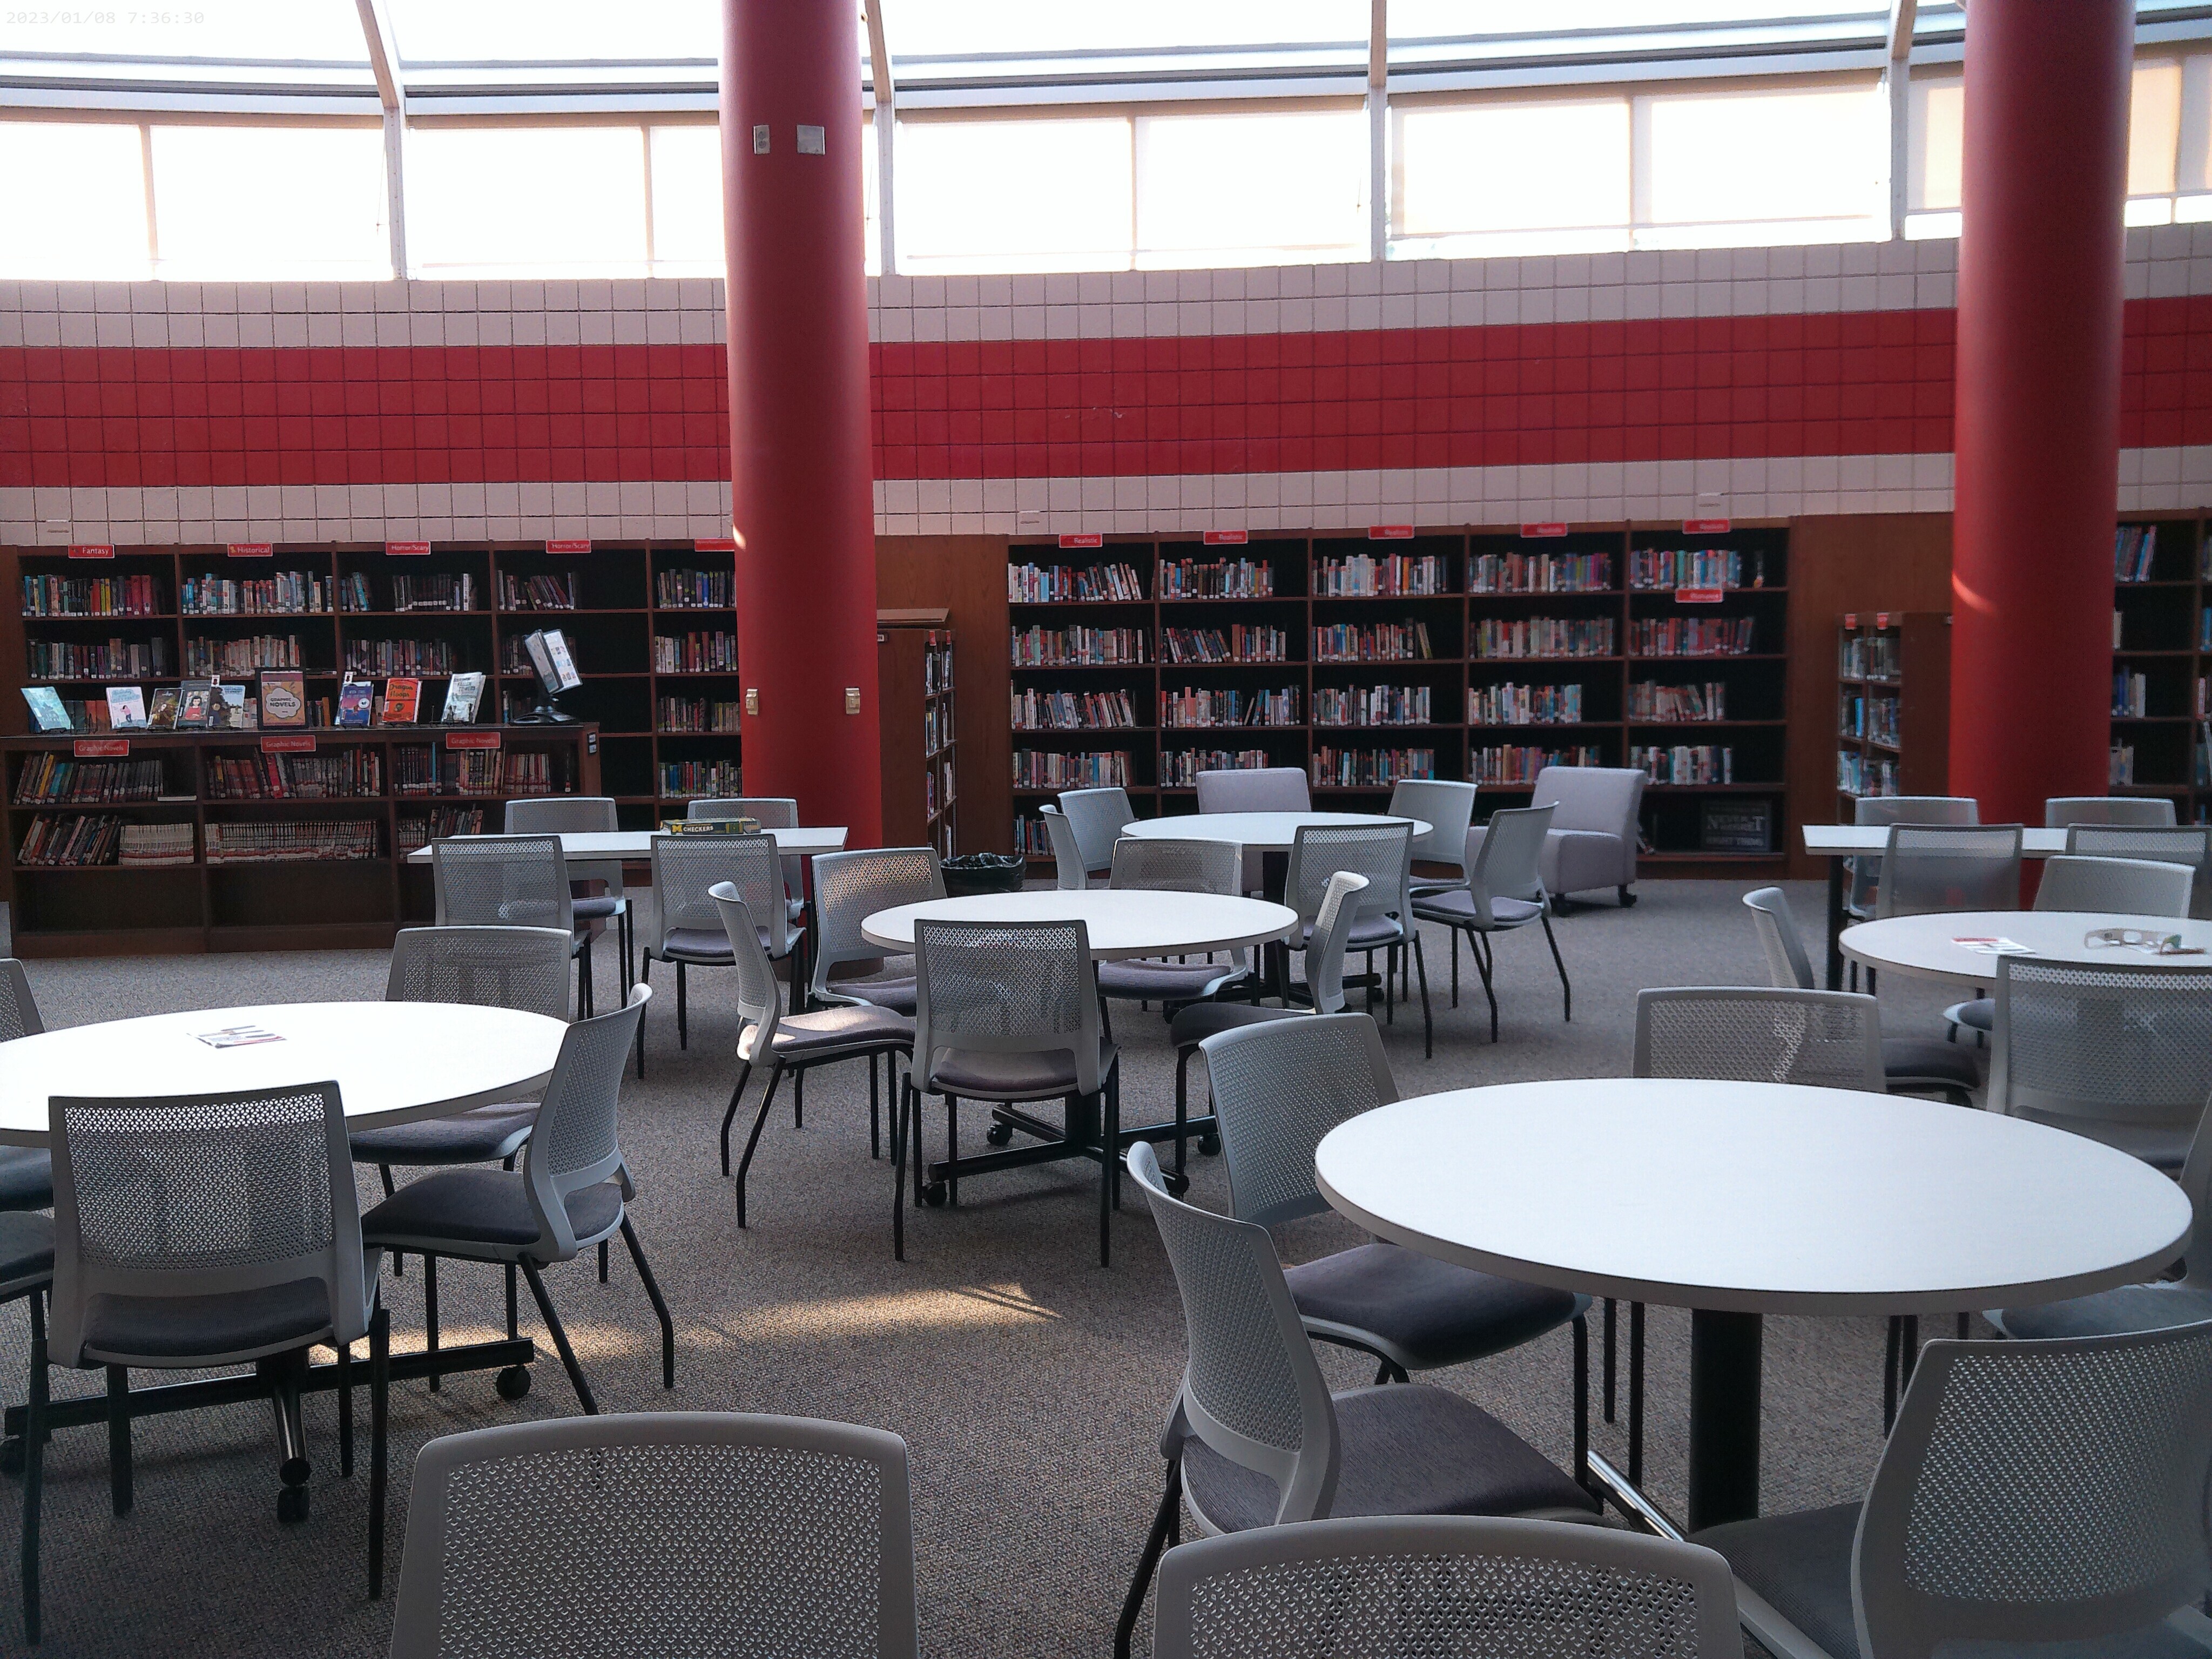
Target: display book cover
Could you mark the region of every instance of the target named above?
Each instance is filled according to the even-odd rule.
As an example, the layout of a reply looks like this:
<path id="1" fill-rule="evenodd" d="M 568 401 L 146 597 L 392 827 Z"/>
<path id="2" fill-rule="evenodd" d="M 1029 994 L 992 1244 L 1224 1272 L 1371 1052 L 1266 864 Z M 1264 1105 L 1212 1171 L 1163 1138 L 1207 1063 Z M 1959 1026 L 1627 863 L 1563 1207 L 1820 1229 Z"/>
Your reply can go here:
<path id="1" fill-rule="evenodd" d="M 25 686 L 21 690 L 36 728 L 40 732 L 67 731 L 72 729 L 72 722 L 57 690 L 51 686 Z"/>
<path id="2" fill-rule="evenodd" d="M 441 723 L 447 725 L 467 725 L 475 722 L 487 677 L 481 672 L 456 672 L 450 679 L 441 717 Z"/>
<path id="3" fill-rule="evenodd" d="M 342 685 L 337 716 L 337 724 L 341 727 L 364 727 L 369 725 L 374 701 L 374 685 L 369 680 L 349 679 Z"/>
<path id="4" fill-rule="evenodd" d="M 396 677 L 387 679 L 380 723 L 386 726 L 411 725 L 416 722 L 421 696 L 421 679 L 410 677 Z"/>
<path id="5" fill-rule="evenodd" d="M 106 694 L 111 726 L 118 730 L 143 730 L 148 725 L 146 705 L 141 688 L 133 686 L 107 688 Z"/>
<path id="6" fill-rule="evenodd" d="M 304 726 L 307 723 L 307 706 L 304 692 L 304 674 L 301 670 L 262 670 L 259 678 L 259 698 L 262 725 L 270 728 Z"/>

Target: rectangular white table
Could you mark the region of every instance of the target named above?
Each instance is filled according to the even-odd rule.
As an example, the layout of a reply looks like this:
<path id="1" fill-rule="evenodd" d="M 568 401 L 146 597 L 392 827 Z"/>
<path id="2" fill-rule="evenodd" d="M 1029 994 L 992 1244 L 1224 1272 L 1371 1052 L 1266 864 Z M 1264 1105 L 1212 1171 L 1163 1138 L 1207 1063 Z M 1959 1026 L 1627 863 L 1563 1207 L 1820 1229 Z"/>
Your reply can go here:
<path id="1" fill-rule="evenodd" d="M 564 856 L 572 866 L 643 861 L 649 860 L 653 830 L 560 833 Z M 845 827 L 803 826 L 769 829 L 763 831 L 775 838 L 781 852 L 793 856 L 806 856 L 843 850 L 848 832 Z M 428 863 L 432 850 L 427 845 L 407 855 L 410 863 Z"/>
<path id="2" fill-rule="evenodd" d="M 1831 991 L 1841 988 L 1843 959 L 1838 940 L 1845 921 L 1844 902 L 1845 859 L 1865 854 L 1881 855 L 1887 846 L 1889 825 L 1806 824 L 1802 827 L 1806 854 L 1828 860 L 1828 896 L 1826 925 L 1826 986 Z M 2022 856 L 2030 859 L 2041 859 L 2064 854 L 2068 830 L 2030 827 L 2023 830 Z"/>

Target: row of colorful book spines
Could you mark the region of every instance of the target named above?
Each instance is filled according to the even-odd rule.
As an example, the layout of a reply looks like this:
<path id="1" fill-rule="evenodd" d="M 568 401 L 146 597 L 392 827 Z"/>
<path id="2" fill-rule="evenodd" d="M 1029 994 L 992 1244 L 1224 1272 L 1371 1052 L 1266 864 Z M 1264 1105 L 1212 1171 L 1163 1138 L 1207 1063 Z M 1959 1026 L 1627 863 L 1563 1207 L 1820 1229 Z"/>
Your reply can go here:
<path id="1" fill-rule="evenodd" d="M 1428 749 L 1397 749 L 1381 750 L 1339 750 L 1325 746 L 1310 758 L 1309 771 L 1315 787 L 1385 787 L 1402 778 L 1426 780 L 1435 777 L 1435 750 Z"/>
<path id="2" fill-rule="evenodd" d="M 737 639 L 732 634 L 691 634 L 680 636 L 656 635 L 653 641 L 652 662 L 654 672 L 666 672 L 736 671 L 738 663 Z"/>
<path id="3" fill-rule="evenodd" d="M 664 762 L 659 766 L 659 793 L 664 798 L 684 797 L 732 798 L 742 794 L 740 767 L 726 762 Z"/>
<path id="4" fill-rule="evenodd" d="M 328 585 L 324 579 L 303 573 L 279 571 L 268 580 L 242 580 L 210 575 L 185 580 L 179 609 L 186 615 L 220 616 L 267 614 L 326 614 L 331 607 Z"/>
<path id="5" fill-rule="evenodd" d="M 161 769 L 160 760 L 81 761 L 45 750 L 26 757 L 13 798 L 16 805 L 68 804 L 152 800 L 161 793 Z"/>
<path id="6" fill-rule="evenodd" d="M 733 581 L 730 573 L 690 570 L 668 570 L 657 574 L 655 588 L 656 604 L 662 608 L 729 608 L 733 603 Z"/>
<path id="7" fill-rule="evenodd" d="M 540 574 L 523 577 L 503 574 L 500 577 L 500 601 L 502 610 L 574 610 L 577 606 L 577 592 L 574 575 Z"/>
<path id="8" fill-rule="evenodd" d="M 153 615 L 164 610 L 164 589 L 156 578 L 148 575 L 87 578 L 24 574 L 21 578 L 24 617 L 81 616 L 85 617 Z"/>
<path id="9" fill-rule="evenodd" d="M 118 638 L 86 645 L 26 640 L 27 673 L 33 678 L 56 679 L 147 677 L 170 673 L 167 641 L 157 636 L 144 642 L 127 642 Z"/>
<path id="10" fill-rule="evenodd" d="M 660 698 L 656 702 L 656 729 L 662 733 L 684 734 L 735 734 L 740 731 L 742 706 L 738 702 L 695 699 Z"/>
<path id="11" fill-rule="evenodd" d="M 1733 747 L 1708 745 L 1631 746 L 1627 752 L 1627 767 L 1642 769 L 1650 782 L 1663 785 L 1686 785 L 1731 784 L 1735 781 Z"/>

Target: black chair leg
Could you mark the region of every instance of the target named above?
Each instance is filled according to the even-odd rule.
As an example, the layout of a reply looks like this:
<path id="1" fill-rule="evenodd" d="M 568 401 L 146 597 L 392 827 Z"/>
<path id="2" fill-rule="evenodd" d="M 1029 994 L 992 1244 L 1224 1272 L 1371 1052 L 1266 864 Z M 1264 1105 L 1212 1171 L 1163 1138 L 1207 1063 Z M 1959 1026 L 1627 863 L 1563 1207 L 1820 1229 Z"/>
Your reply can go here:
<path id="1" fill-rule="evenodd" d="M 803 1128 L 803 1103 L 804 1069 L 793 1069 L 793 1122 L 795 1129 Z"/>
<path id="2" fill-rule="evenodd" d="M 337 1410 L 341 1476 L 350 1477 L 354 1470 L 355 1445 L 351 1343 L 339 1343 L 336 1345 Z"/>
<path id="3" fill-rule="evenodd" d="M 1494 990 L 1494 957 L 1486 948 L 1486 941 L 1480 934 L 1469 932 L 1470 946 L 1489 1006 L 1492 1042 L 1496 1043 L 1499 1037 L 1498 1006 Z"/>
<path id="4" fill-rule="evenodd" d="M 1179 1179 L 1186 1178 L 1188 1114 L 1188 1067 L 1194 1048 L 1185 1047 L 1177 1050 L 1176 1091 L 1176 1161 L 1173 1173 Z"/>
<path id="5" fill-rule="evenodd" d="M 1571 987 L 1552 929 L 1549 917 L 1540 914 L 1540 921 L 1550 947 L 1563 989 L 1564 1017 L 1567 1021 L 1571 1021 Z"/>
<path id="6" fill-rule="evenodd" d="M 511 1340 L 519 1338 L 517 1268 L 512 1262 L 507 1264 L 504 1270 L 506 1328 L 507 1336 Z"/>
<path id="7" fill-rule="evenodd" d="M 595 1399 L 576 1359 L 568 1338 L 546 1290 L 538 1264 L 525 1256 L 520 1264 L 568 1376 L 586 1414 L 599 1414 Z"/>
<path id="8" fill-rule="evenodd" d="M 729 1146 L 731 1128 L 737 1113 L 742 1094 L 749 1082 L 752 1068 L 750 1062 L 740 1061 L 741 1068 L 721 1124 L 720 1135 L 721 1171 L 726 1178 L 732 1173 Z"/>
<path id="9" fill-rule="evenodd" d="M 30 1299 L 33 1336 L 24 1426 L 24 1482 L 21 1543 L 21 1596 L 26 1638 L 33 1644 L 40 1640 L 41 1617 L 39 1548 L 43 1486 L 43 1459 L 46 1432 L 43 1416 L 48 1400 L 48 1347 L 40 1295 L 34 1293 Z"/>
<path id="10" fill-rule="evenodd" d="M 904 1087 L 894 1087 L 892 1103 L 893 1165 L 893 1200 L 892 1224 L 895 1261 L 903 1261 L 903 1218 L 905 1204 L 905 1173 L 908 1139 L 908 1099 L 915 1093 L 910 1078 Z"/>
<path id="11" fill-rule="evenodd" d="M 1179 1451 L 1168 1456 L 1165 1487 L 1117 1621 L 1115 1637 L 1115 1659 L 1129 1659 L 1133 1634 L 1163 1551 L 1179 1541 L 1182 1487 Z"/>
<path id="12" fill-rule="evenodd" d="M 1642 1488 L 1643 1474 L 1645 1334 L 1645 1305 L 1639 1302 L 1630 1304 L 1629 1401 L 1629 1478 L 1631 1485 Z"/>
<path id="13" fill-rule="evenodd" d="M 119 1517 L 129 1514 L 133 1504 L 132 1452 L 127 1367 L 108 1364 L 106 1373 L 112 1512 Z"/>
<path id="14" fill-rule="evenodd" d="M 868 1056 L 870 1086 L 871 1138 L 871 1160 L 880 1158 L 880 1099 L 878 1085 L 878 1056 L 872 1054 Z"/>
<path id="15" fill-rule="evenodd" d="M 602 1239 L 598 1247 L 598 1279 L 603 1285 L 609 1282 L 609 1248 L 607 1241 Z"/>
<path id="16" fill-rule="evenodd" d="M 1575 1392 L 1573 1431 L 1575 1479 L 1587 1491 L 1593 1486 L 1589 1467 L 1589 1333 L 1586 1316 L 1579 1314 L 1572 1320 L 1573 1384 Z"/>
<path id="17" fill-rule="evenodd" d="M 441 1376 L 434 1366 L 434 1358 L 441 1346 L 436 1256 L 425 1254 L 423 1257 L 426 1346 L 428 1352 L 434 1357 L 433 1367 L 428 1373 L 428 1385 L 432 1393 L 441 1390 Z"/>
<path id="18" fill-rule="evenodd" d="M 678 960 L 676 965 L 677 984 L 677 1014 L 679 1038 L 679 1049 L 688 1049 L 687 975 L 685 963 Z"/>
<path id="19" fill-rule="evenodd" d="M 621 1234 L 654 1310 L 661 1329 L 664 1389 L 673 1389 L 675 1371 L 675 1340 L 672 1316 L 627 1213 L 621 1223 Z"/>
<path id="20" fill-rule="evenodd" d="M 1883 1415 L 1885 1435 L 1893 1427 L 1897 1400 L 1902 1328 L 1901 1316 L 1891 1316 L 1886 1322 Z"/>
<path id="21" fill-rule="evenodd" d="M 746 1179 L 773 1098 L 784 1069 L 779 1060 L 774 1064 L 735 1176 L 735 1194 L 738 1224 L 742 1228 L 747 1226 Z"/>
<path id="22" fill-rule="evenodd" d="M 1110 1265 L 1111 1218 L 1115 1189 L 1113 1172 L 1118 1156 L 1115 1142 L 1117 1138 L 1110 1124 L 1106 1090 L 1103 1089 L 1095 1100 L 1099 1124 L 1100 1182 L 1098 1204 L 1098 1242 L 1099 1264 L 1103 1269 Z"/>
<path id="23" fill-rule="evenodd" d="M 368 1562 L 369 1595 L 372 1600 L 380 1598 L 384 1564 L 386 1498 L 388 1485 L 388 1433 L 390 1364 L 390 1311 L 380 1306 L 372 1318 L 369 1331 L 372 1435 Z"/>
<path id="24" fill-rule="evenodd" d="M 589 1018 L 595 1012 L 595 1003 L 591 940 L 587 933 L 577 954 L 578 969 L 578 1001 L 583 1016 Z"/>
<path id="25" fill-rule="evenodd" d="M 1420 936 L 1417 929 L 1413 933 L 1411 956 L 1418 976 L 1424 1023 L 1425 1058 L 1433 1058 L 1433 1020 L 1425 969 L 1425 951 Z"/>
<path id="26" fill-rule="evenodd" d="M 1450 1006 L 1455 1010 L 1459 1004 L 1460 985 L 1458 951 L 1460 933 L 1457 928 L 1449 928 L 1448 934 L 1450 943 Z"/>
<path id="27" fill-rule="evenodd" d="M 1616 1419 L 1617 1301 L 1609 1297 L 1603 1301 L 1602 1351 L 1603 1394 L 1602 1420 L 1612 1425 Z"/>
<path id="28" fill-rule="evenodd" d="M 645 1059 L 644 1039 L 645 1018 L 641 1015 L 635 1042 L 637 1075 L 641 1079 L 645 1074 Z M 638 983 L 649 985 L 649 974 L 651 957 L 649 954 L 641 956 L 638 963 Z"/>

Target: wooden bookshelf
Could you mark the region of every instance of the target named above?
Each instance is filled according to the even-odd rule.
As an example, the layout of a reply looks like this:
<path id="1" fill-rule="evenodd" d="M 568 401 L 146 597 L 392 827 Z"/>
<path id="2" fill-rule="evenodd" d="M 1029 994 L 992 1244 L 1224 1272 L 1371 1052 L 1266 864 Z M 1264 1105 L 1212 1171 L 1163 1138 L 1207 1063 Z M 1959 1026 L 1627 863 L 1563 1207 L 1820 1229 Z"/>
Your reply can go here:
<path id="1" fill-rule="evenodd" d="M 2212 580 L 2207 580 L 2205 520 L 2194 514 L 2148 514 L 2121 519 L 2116 536 L 2111 788 L 2115 794 L 2163 795 L 2173 800 L 2181 822 L 2203 822 L 2212 814 L 2212 799 L 2197 723 L 2207 709 L 2206 675 L 2212 671 Z"/>
<path id="2" fill-rule="evenodd" d="M 1856 800 L 1863 796 L 1938 796 L 1948 793 L 1951 617 L 1945 613 L 1849 612 L 1838 621 L 1837 725 L 1838 822 L 1852 822 Z"/>
<path id="3" fill-rule="evenodd" d="M 48 734 L 0 737 L 14 949 L 22 957 L 363 947 L 387 945 L 398 927 L 431 919 L 429 871 L 404 862 L 405 854 L 440 834 L 501 830 L 507 799 L 601 793 L 601 732 L 595 723 L 554 726 L 410 726 L 168 733 Z M 50 848 L 64 822 L 108 819 L 125 848 L 125 829 L 167 825 L 184 852 L 180 861 L 133 867 L 112 847 L 99 863 L 58 865 L 24 861 L 43 819 Z M 76 790 L 125 798 L 33 798 L 65 762 Z M 343 774 L 336 793 L 301 793 L 321 769 Z M 280 857 L 279 854 L 347 838 L 337 855 Z"/>
<path id="4" fill-rule="evenodd" d="M 1316 799 L 1356 811 L 1386 804 L 1394 775 L 1476 781 L 1493 805 L 1519 804 L 1548 761 L 1647 767 L 1643 832 L 1656 860 L 1736 865 L 1778 860 L 1782 850 L 1789 527 L 1778 520 L 1695 532 L 1680 524 L 1547 526 L 1553 534 L 1455 529 L 1380 538 L 1341 532 L 1208 545 L 1194 538 L 1108 538 L 1085 547 L 1017 540 L 1008 546 L 1014 825 L 1018 850 L 1048 858 L 1039 808 L 1062 787 L 1121 782 L 1143 815 L 1194 811 L 1194 771 L 1214 765 L 1295 765 L 1307 769 Z M 1772 832 L 1768 854 L 1712 848 L 1706 807 L 1712 801 L 1764 812 Z M 1672 555 L 1717 555 L 1703 581 L 1672 568 Z M 1026 568 L 1065 571 L 1079 598 L 1024 575 Z M 1397 562 L 1367 583 L 1360 561 Z M 1214 638 L 1244 655 L 1208 661 Z M 1724 629 L 1727 649 L 1706 647 Z"/>
<path id="5" fill-rule="evenodd" d="M 878 611 L 878 627 L 883 831 L 885 846 L 933 846 L 943 858 L 957 852 L 957 813 L 959 797 L 954 691 L 954 635 L 944 608 Z"/>

